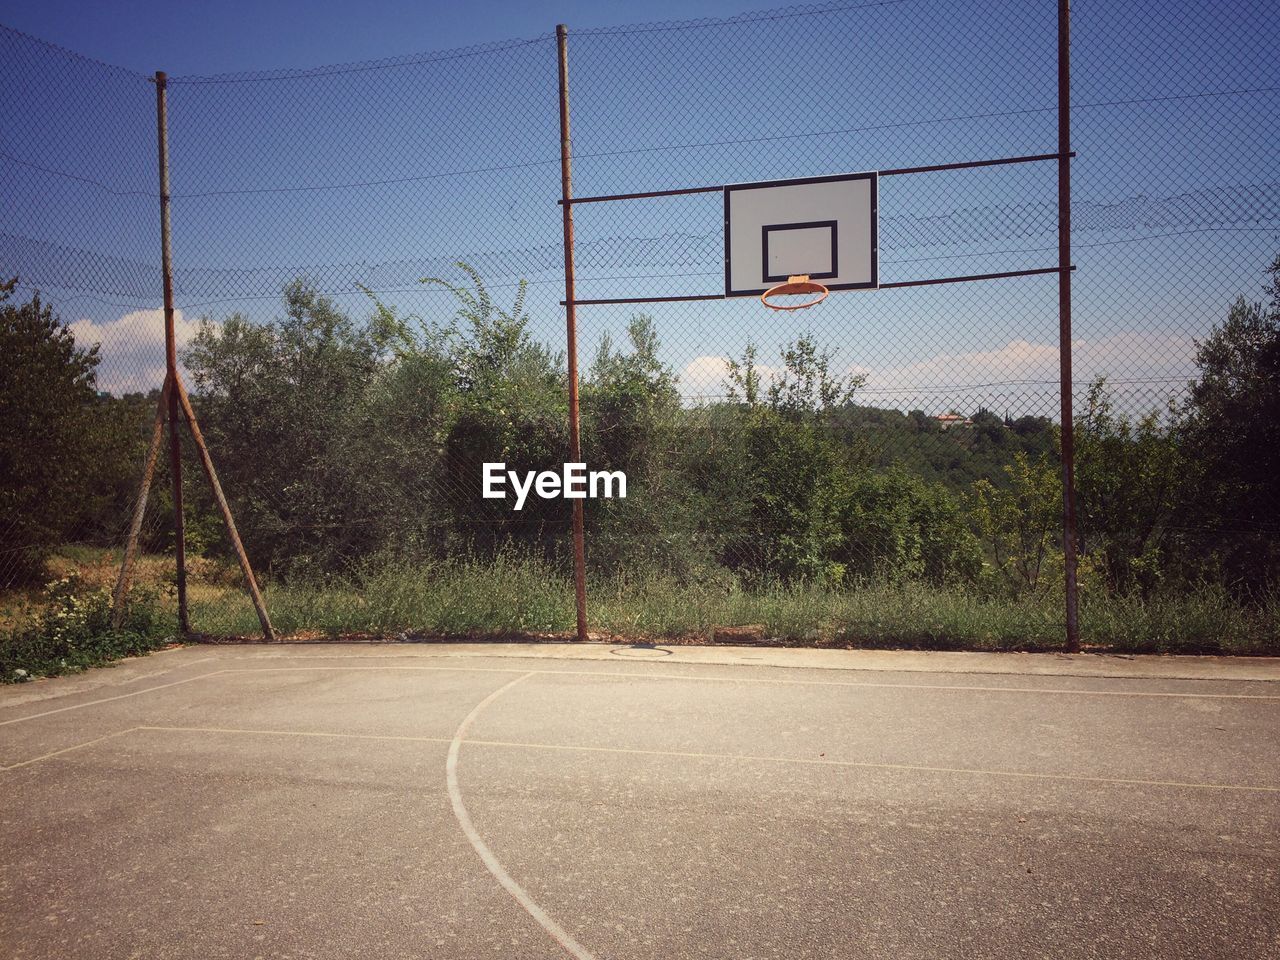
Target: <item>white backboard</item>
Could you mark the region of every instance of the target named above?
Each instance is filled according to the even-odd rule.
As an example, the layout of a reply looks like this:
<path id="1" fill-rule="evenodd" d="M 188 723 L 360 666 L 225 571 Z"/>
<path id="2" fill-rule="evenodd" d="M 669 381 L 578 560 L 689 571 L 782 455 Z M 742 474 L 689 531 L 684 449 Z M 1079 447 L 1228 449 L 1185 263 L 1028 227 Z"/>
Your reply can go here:
<path id="1" fill-rule="evenodd" d="M 832 289 L 875 288 L 878 284 L 877 174 L 873 173 L 854 174 L 728 185 L 724 188 L 725 296 L 758 295 L 792 275 L 805 274 Z"/>

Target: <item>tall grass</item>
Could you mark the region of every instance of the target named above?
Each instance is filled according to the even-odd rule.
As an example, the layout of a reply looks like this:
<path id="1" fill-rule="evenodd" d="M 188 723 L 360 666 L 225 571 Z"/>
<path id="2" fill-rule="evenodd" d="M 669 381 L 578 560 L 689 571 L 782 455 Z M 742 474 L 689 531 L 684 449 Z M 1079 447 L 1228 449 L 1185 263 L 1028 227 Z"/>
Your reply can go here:
<path id="1" fill-rule="evenodd" d="M 270 588 L 265 592 L 274 628 L 284 633 L 318 632 L 335 637 L 353 634 L 394 635 L 404 633 L 462 636 L 572 631 L 575 621 L 572 584 L 550 566 L 540 561 L 501 555 L 489 561 L 461 560 L 407 566 L 391 562 L 374 565 L 351 577 Z M 259 629 L 252 607 L 237 593 L 192 605 L 192 622 L 203 632 L 215 635 L 251 635 Z"/>
<path id="2" fill-rule="evenodd" d="M 1053 650 L 1062 646 L 1063 628 L 1061 601 L 1049 595 L 1009 599 L 983 598 L 969 590 L 908 582 L 872 583 L 840 589 L 813 585 L 776 585 L 748 590 L 726 577 L 689 582 L 657 575 L 597 578 L 588 586 L 591 629 L 627 637 L 697 642 L 718 625 L 761 624 L 771 641 L 805 645 L 1000 650 Z M 280 632 L 329 635 L 488 637 L 571 632 L 574 625 L 573 584 L 561 571 L 541 561 L 502 555 L 491 561 L 459 560 L 422 565 L 380 564 L 352 577 L 319 583 L 272 586 L 266 593 L 274 623 Z M 1085 596 L 1081 609 L 1081 638 L 1091 647 L 1118 652 L 1280 654 L 1280 602 L 1274 597 L 1258 605 L 1242 606 L 1219 588 L 1205 587 L 1152 599 Z M 253 635 L 258 627 L 251 606 L 236 592 L 193 604 L 192 622 L 209 635 Z"/>

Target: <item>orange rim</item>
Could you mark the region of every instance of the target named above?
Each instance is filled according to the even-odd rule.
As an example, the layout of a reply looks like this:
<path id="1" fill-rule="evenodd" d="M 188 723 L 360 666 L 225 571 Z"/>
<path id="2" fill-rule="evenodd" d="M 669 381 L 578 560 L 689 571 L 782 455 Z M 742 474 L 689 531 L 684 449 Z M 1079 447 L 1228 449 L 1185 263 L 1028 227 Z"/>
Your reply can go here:
<path id="1" fill-rule="evenodd" d="M 789 276 L 786 282 L 772 287 L 760 296 L 761 302 L 771 309 L 782 311 L 789 311 L 809 308 L 821 302 L 827 297 L 829 290 L 824 284 L 811 280 L 807 275 Z M 789 305 L 771 303 L 770 298 L 784 295 L 805 294 L 814 293 L 819 295 L 814 299 L 803 303 Z"/>

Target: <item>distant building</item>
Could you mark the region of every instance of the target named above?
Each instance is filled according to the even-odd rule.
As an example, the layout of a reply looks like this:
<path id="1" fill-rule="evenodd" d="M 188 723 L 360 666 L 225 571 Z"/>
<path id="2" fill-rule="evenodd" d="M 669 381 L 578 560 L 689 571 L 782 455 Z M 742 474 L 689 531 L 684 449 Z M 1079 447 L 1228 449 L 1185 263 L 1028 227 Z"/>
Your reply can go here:
<path id="1" fill-rule="evenodd" d="M 962 415 L 951 413 L 936 415 L 935 419 L 942 429 L 946 430 L 958 426 L 972 426 L 973 421 Z"/>

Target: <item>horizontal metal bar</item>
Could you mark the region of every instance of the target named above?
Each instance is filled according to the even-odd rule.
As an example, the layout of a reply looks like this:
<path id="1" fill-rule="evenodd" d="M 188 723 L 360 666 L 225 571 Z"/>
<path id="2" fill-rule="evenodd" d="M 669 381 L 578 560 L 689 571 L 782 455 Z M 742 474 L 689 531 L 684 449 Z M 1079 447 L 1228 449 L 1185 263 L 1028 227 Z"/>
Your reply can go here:
<path id="1" fill-rule="evenodd" d="M 1066 157 L 1074 157 L 1076 153 L 1072 152 L 1067 154 L 1054 153 L 988 160 L 963 162 L 935 165 L 883 170 L 878 172 L 880 177 L 964 169 L 1062 159 Z"/>
<path id="2" fill-rule="evenodd" d="M 710 186 L 632 193 L 571 198 L 567 201 L 562 199 L 556 202 L 563 203 L 567 202 L 572 205 L 617 200 L 639 199 L 704 193 L 719 192 L 725 188 L 721 185 Z"/>
<path id="3" fill-rule="evenodd" d="M 968 275 L 962 275 L 940 278 L 882 283 L 878 287 L 865 289 L 892 289 L 954 283 L 1050 274 L 1060 273 L 1061 267 L 1049 267 L 1025 270 Z M 758 296 L 754 294 L 744 294 L 730 298 L 722 294 L 705 294 L 678 296 L 577 299 L 573 301 L 575 305 L 599 305 L 686 302 L 725 300 Z M 1066 269 L 1073 271 L 1077 268 L 1073 265 Z M 560 305 L 567 305 L 567 301 L 562 300 Z"/>
<path id="4" fill-rule="evenodd" d="M 655 303 L 699 301 L 726 300 L 725 294 L 707 294 L 705 295 L 697 295 L 653 297 L 578 299 L 573 302 L 577 305 L 597 305 Z M 562 300 L 560 305 L 567 305 L 567 301 Z"/>
<path id="5" fill-rule="evenodd" d="M 1060 273 L 1062 268 L 1056 267 L 982 274 L 956 276 L 941 278 L 883 283 L 877 289 L 891 289 L 953 283 L 1038 275 L 1055 274 Z M 1073 271 L 1077 268 L 1073 265 L 1068 270 Z"/>
<path id="6" fill-rule="evenodd" d="M 883 170 L 877 172 L 880 177 L 918 173 L 933 172 L 1062 159 L 1076 156 L 1074 151 L 1067 154 L 1054 153 L 975 161 Z M 557 201 L 562 204 L 567 203 L 571 205 L 619 200 L 640 199 L 716 192 L 724 190 L 724 184 L 665 190 L 571 198 Z"/>

